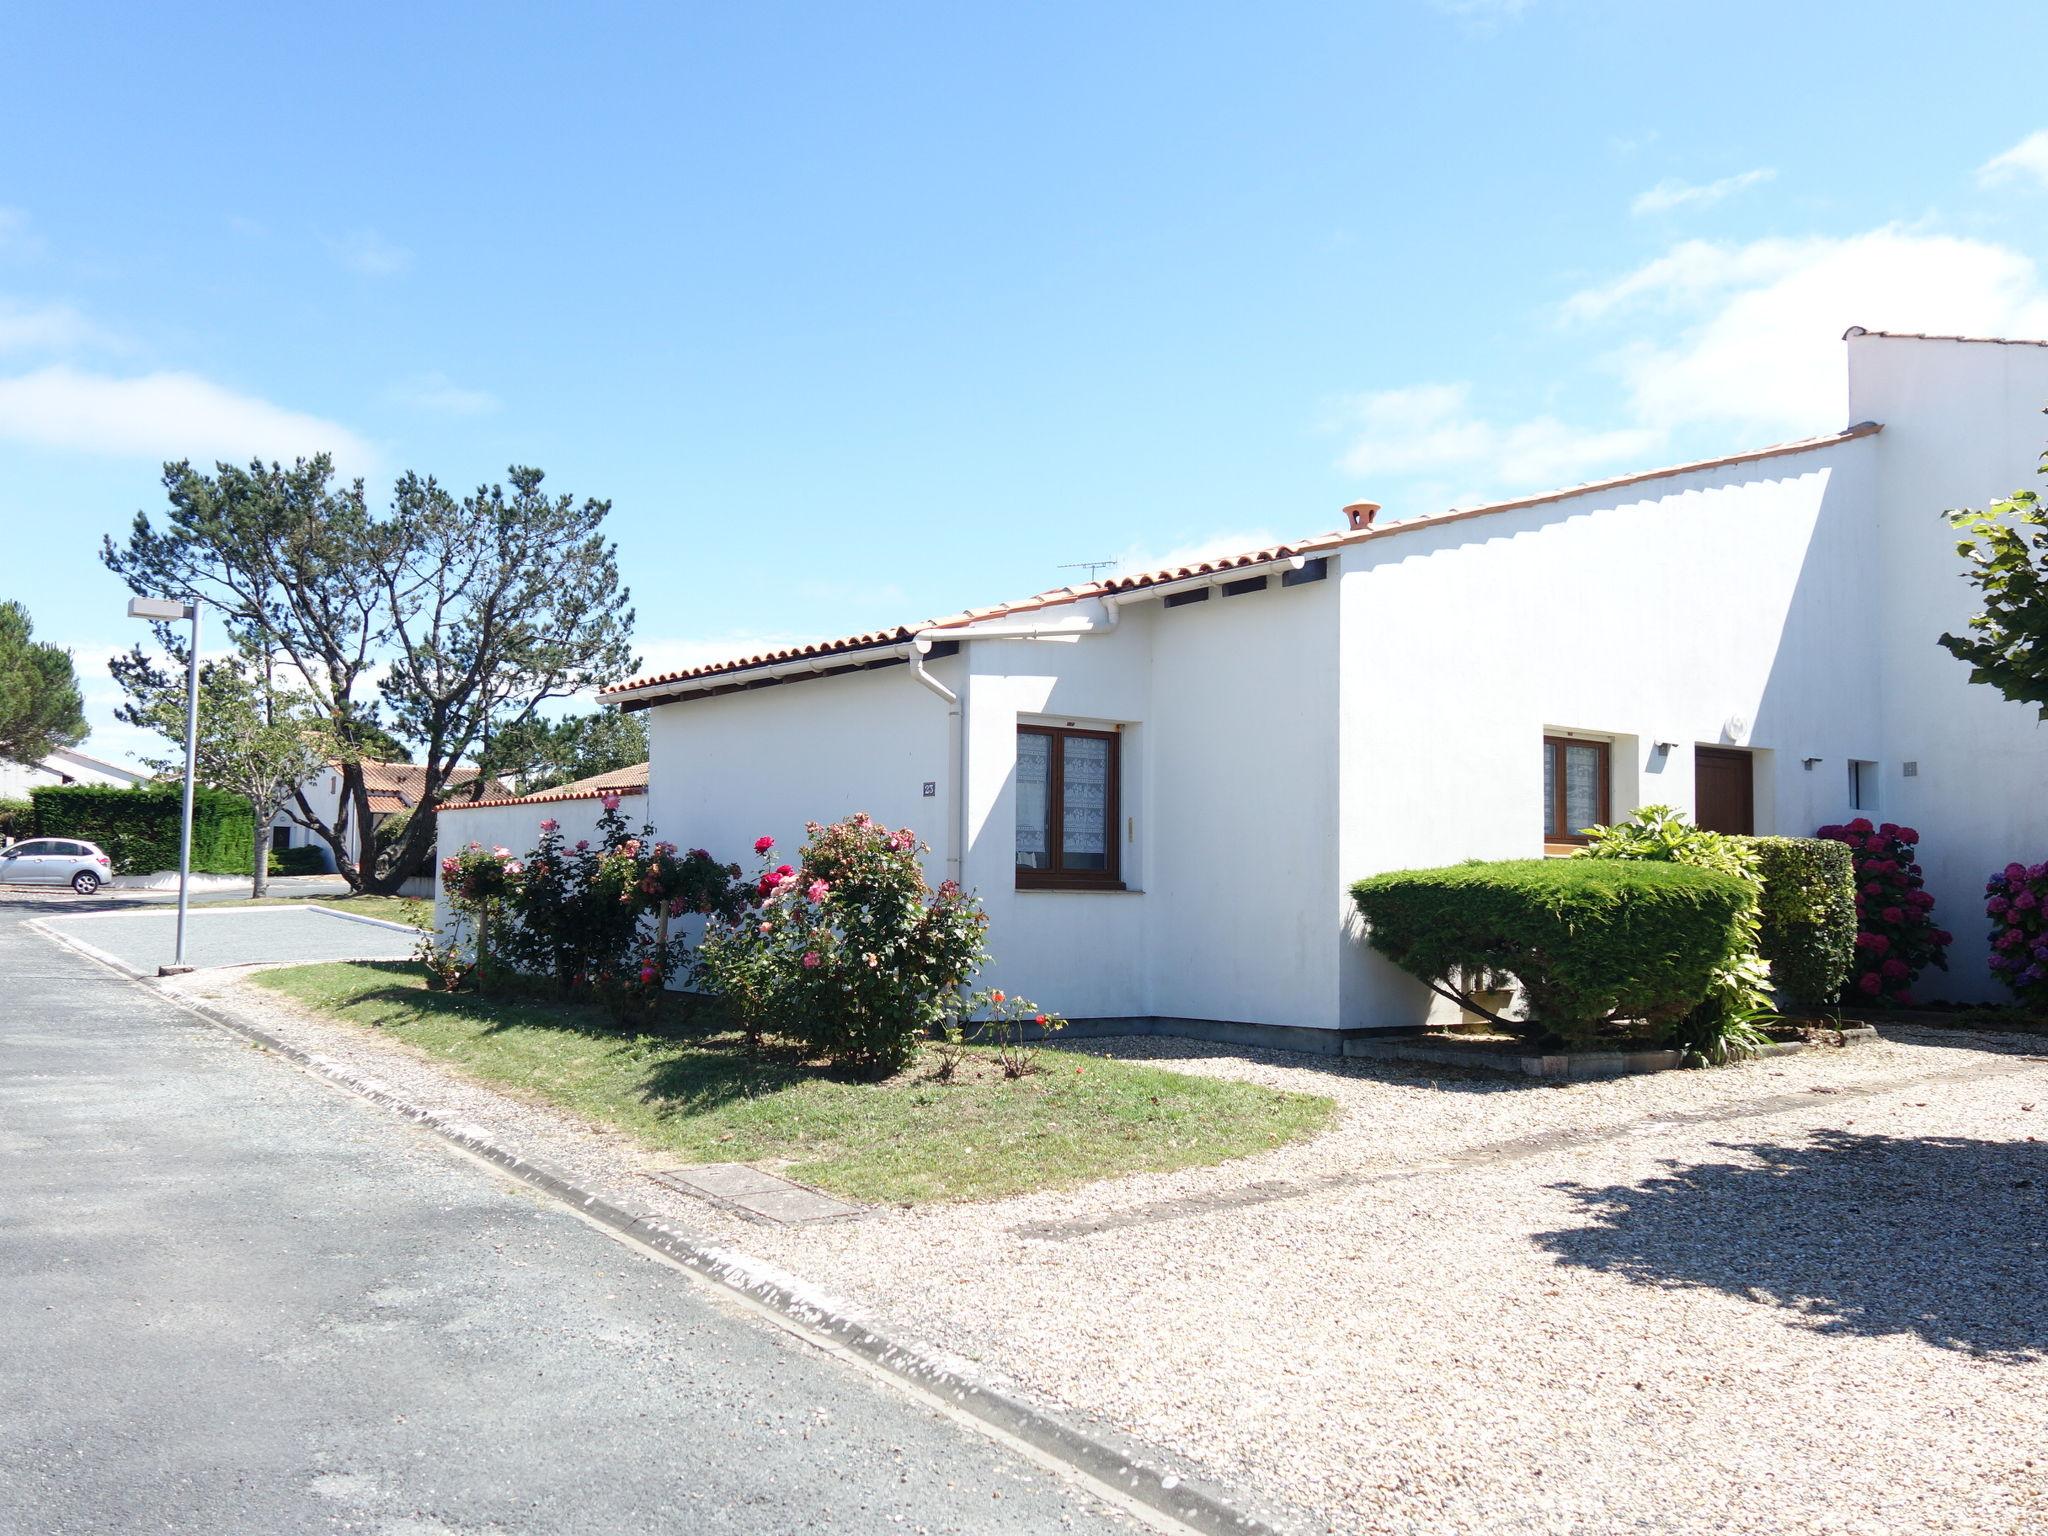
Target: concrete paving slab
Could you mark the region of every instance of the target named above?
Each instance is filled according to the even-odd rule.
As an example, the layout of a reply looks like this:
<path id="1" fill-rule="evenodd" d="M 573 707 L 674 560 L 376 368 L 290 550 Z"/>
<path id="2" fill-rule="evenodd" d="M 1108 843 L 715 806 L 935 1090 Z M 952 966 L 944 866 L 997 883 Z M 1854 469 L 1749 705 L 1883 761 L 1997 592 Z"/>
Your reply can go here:
<path id="1" fill-rule="evenodd" d="M 729 1163 L 696 1165 L 652 1175 L 658 1183 L 760 1219 L 783 1224 L 839 1219 L 859 1214 L 865 1207 L 830 1196 L 751 1165 Z"/>
<path id="2" fill-rule="evenodd" d="M 223 909 L 194 908 L 188 915 L 186 962 L 200 968 L 269 963 L 311 963 L 342 960 L 395 960 L 409 957 L 416 939 L 409 934 L 299 907 L 244 907 Z M 175 946 L 176 912 L 154 909 L 44 917 L 41 925 L 62 939 L 85 946 L 119 967 L 136 974 L 153 975 L 158 966 L 172 962 Z"/>

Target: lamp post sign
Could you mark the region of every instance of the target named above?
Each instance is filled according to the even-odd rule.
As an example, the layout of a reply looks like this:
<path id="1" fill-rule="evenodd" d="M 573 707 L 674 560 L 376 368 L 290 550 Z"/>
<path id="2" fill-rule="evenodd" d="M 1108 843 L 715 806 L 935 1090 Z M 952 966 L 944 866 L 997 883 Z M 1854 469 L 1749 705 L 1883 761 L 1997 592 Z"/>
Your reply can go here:
<path id="1" fill-rule="evenodd" d="M 199 687 L 200 623 L 198 604 L 175 600 L 135 597 L 128 604 L 129 617 L 165 623 L 181 620 L 190 621 L 184 775 L 180 837 L 179 881 L 174 959 L 172 965 L 159 967 L 159 975 L 179 974 L 193 969 L 185 961 L 196 762 L 196 745 Z"/>

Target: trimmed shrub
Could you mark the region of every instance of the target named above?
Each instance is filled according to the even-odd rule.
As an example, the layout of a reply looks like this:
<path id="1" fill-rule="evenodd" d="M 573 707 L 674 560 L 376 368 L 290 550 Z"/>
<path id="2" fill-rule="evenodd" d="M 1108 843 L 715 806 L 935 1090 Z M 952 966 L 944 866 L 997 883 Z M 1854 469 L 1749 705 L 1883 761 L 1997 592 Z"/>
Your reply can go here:
<path id="1" fill-rule="evenodd" d="M 29 837 L 34 835 L 35 821 L 33 803 L 27 800 L 0 799 L 0 844 Z"/>
<path id="2" fill-rule="evenodd" d="M 1834 1004 L 1848 980 L 1856 951 L 1857 921 L 1853 858 L 1845 844 L 1824 838 L 1760 837 L 1746 840 L 1756 856 L 1761 881 L 1759 951 L 1770 966 L 1771 980 L 1780 1007 L 1822 1008 Z"/>
<path id="3" fill-rule="evenodd" d="M 1488 862 L 1377 875 L 1355 883 L 1351 892 L 1373 947 L 1447 997 L 1457 998 L 1462 978 L 1512 974 L 1520 984 L 1528 1015 L 1523 1029 L 1531 1038 L 1577 1046 L 1593 1042 L 1603 1025 L 1630 1018 L 1668 1029 L 1698 1005 L 1748 940 L 1741 920 L 1753 905 L 1753 889 L 1738 876 L 1669 863 L 1575 858 Z"/>
<path id="4" fill-rule="evenodd" d="M 2015 862 L 1991 877 L 1986 886 L 1986 914 L 1991 920 L 1989 967 L 1994 975 L 2012 991 L 2018 1001 L 2034 1012 L 2048 1012 L 2048 862 L 2025 866 Z"/>
<path id="5" fill-rule="evenodd" d="M 1935 899 L 1924 888 L 1924 877 L 1916 858 L 1917 830 L 1888 822 L 1876 827 L 1865 817 L 1844 824 L 1823 826 L 1815 836 L 1845 843 L 1853 857 L 1859 931 L 1856 939 L 1855 976 L 1842 992 L 1845 1003 L 1869 1005 L 1882 999 L 1898 1004 L 1912 1003 L 1910 989 L 1926 967 L 1948 968 L 1945 951 L 1953 936 L 1935 926 L 1932 914 Z"/>
<path id="6" fill-rule="evenodd" d="M 175 783 L 128 787 L 89 785 L 47 786 L 32 790 L 38 836 L 73 838 L 94 843 L 107 853 L 117 874 L 148 874 L 178 869 L 183 786 Z M 191 866 L 195 872 L 228 875 L 250 875 L 254 848 L 254 817 L 249 801 L 237 795 L 201 786 L 195 790 Z"/>
<path id="7" fill-rule="evenodd" d="M 268 863 L 270 875 L 317 875 L 327 872 L 327 851 L 319 846 L 307 844 L 283 849 L 273 849 L 270 853 Z"/>

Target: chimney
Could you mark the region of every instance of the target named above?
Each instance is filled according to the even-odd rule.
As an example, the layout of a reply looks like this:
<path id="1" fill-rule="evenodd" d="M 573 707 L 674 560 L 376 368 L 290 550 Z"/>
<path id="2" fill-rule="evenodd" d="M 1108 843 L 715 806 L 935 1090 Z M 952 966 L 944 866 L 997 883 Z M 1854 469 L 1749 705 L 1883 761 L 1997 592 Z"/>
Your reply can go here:
<path id="1" fill-rule="evenodd" d="M 1380 509 L 1380 504 L 1366 501 L 1347 504 L 1342 510 L 1352 531 L 1360 531 L 1370 528 L 1376 514 Z"/>

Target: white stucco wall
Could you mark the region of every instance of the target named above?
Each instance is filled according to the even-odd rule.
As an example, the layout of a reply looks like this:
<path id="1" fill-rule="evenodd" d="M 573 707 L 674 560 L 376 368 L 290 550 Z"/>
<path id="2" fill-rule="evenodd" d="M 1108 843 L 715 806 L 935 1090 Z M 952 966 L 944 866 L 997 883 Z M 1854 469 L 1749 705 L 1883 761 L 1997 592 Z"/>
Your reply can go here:
<path id="1" fill-rule="evenodd" d="M 2048 436 L 2048 346 L 1864 335 L 1849 338 L 1851 412 L 1887 422 L 1879 441 L 1877 499 L 1879 624 L 1877 646 L 1883 667 L 1880 818 L 1912 826 L 1921 833 L 1921 855 L 1938 922 L 1956 935 L 1949 973 L 1923 976 L 1919 994 L 1969 998 L 2003 996 L 1987 976 L 1983 880 L 2014 859 L 2030 865 L 2048 858 L 2048 731 L 2030 707 L 2009 702 L 1988 686 L 1967 684 L 1968 668 L 1936 643 L 1942 631 L 1961 633 L 1978 605 L 1977 589 L 1965 581 L 1945 509 L 1984 506 L 2020 488 L 2042 489 L 2037 467 Z"/>
<path id="2" fill-rule="evenodd" d="M 1344 671 L 1342 860 L 1346 881 L 1383 870 L 1542 854 L 1542 737 L 1566 731 L 1610 739 L 1612 816 L 1658 801 L 1692 811 L 1694 747 L 1736 745 L 1756 753 L 1756 830 L 1800 835 L 1848 814 L 1847 760 L 1880 752 L 1874 542 L 1876 437 L 1400 533 L 1346 551 L 1342 583 Z M 1409 1023 L 1425 999 L 1361 949 L 1347 955 L 1343 1023 L 1362 1027 Z"/>
<path id="3" fill-rule="evenodd" d="M 581 838 L 595 841 L 603 805 L 597 796 L 578 799 L 468 807 L 447 806 L 440 811 L 437 826 L 437 857 L 432 871 L 436 929 L 445 931 L 448 909 L 439 869 L 439 858 L 462 851 L 472 840 L 486 848 L 502 846 L 521 856 L 533 850 L 540 840 L 542 820 L 557 820 L 564 840 L 572 845 Z M 642 794 L 623 794 L 621 812 L 637 831 L 646 808 Z"/>

